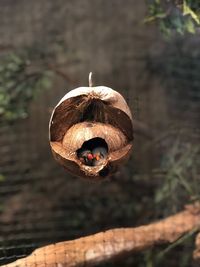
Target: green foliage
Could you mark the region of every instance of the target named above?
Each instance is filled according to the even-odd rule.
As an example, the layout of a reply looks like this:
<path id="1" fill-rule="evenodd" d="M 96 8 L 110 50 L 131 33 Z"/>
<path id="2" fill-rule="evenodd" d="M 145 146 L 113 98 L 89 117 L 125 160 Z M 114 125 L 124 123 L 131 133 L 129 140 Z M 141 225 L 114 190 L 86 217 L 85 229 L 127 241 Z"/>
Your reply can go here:
<path id="1" fill-rule="evenodd" d="M 173 32 L 177 32 L 178 34 L 182 35 L 186 33 L 190 33 L 194 34 L 196 32 L 196 28 L 200 26 L 200 5 L 199 1 L 195 0 L 171 1 L 163 0 L 152 0 L 147 2 L 148 10 L 148 14 L 145 20 L 145 22 L 157 21 L 160 29 L 163 34 L 167 37 L 172 36 Z"/>
<path id="2" fill-rule="evenodd" d="M 165 136 L 161 136 L 155 141 L 154 146 L 157 144 L 161 150 L 161 143 L 165 144 L 162 150 L 161 163 L 158 168 L 152 173 L 155 189 L 154 208 L 156 208 L 156 213 L 159 219 L 160 218 L 166 217 L 175 213 L 183 208 L 184 204 L 195 201 L 200 199 L 199 177 L 198 176 L 200 164 L 199 160 L 200 152 L 200 146 L 185 140 L 185 133 L 177 134 L 176 131 L 176 136 L 170 132 L 165 132 Z M 191 261 L 192 250 L 194 242 L 194 237 L 198 229 L 194 228 L 191 232 L 187 233 L 171 244 L 167 246 L 162 246 L 148 250 L 144 255 L 145 265 L 140 265 L 143 266 L 150 267 L 165 266 L 170 266 L 170 260 L 173 266 L 173 255 L 176 253 L 180 258 L 178 266 L 185 267 L 189 266 Z"/>
<path id="3" fill-rule="evenodd" d="M 27 53 L 19 54 L 13 53 L 8 54 L 2 55 L 0 63 L 0 122 L 9 122 L 14 120 L 23 118 L 27 117 L 28 113 L 28 106 L 29 102 L 33 99 L 40 90 L 49 87 L 50 85 L 51 72 L 47 70 L 38 68 L 33 69 L 33 62 Z"/>
<path id="4" fill-rule="evenodd" d="M 167 43 L 165 48 L 152 57 L 147 63 L 148 69 L 151 73 L 151 78 L 153 74 L 161 81 L 161 85 L 165 93 L 170 121 L 170 124 L 154 143 L 159 148 L 161 164 L 158 165 L 156 170 L 154 170 L 153 175 L 156 186 L 154 201 L 156 209 L 157 217 L 162 218 L 177 212 L 182 209 L 185 204 L 200 199 L 199 175 L 200 165 L 199 157 L 200 155 L 199 135 L 195 131 L 194 125 L 198 125 L 199 118 L 198 114 L 200 92 L 199 87 L 200 56 L 198 43 L 190 42 L 183 42 L 184 38 L 176 38 L 173 42 Z M 178 266 L 184 267 L 190 266 L 192 251 L 194 232 L 192 231 L 182 237 L 174 243 L 160 250 L 154 251 L 151 259 L 155 266 L 170 266 L 170 257 L 181 252 L 180 258 Z M 187 17 L 189 22 L 191 17 Z"/>
<path id="5" fill-rule="evenodd" d="M 28 115 L 28 109 L 30 101 L 36 97 L 40 91 L 44 89 L 49 87 L 51 83 L 52 72 L 46 69 L 44 64 L 38 68 L 35 64 L 39 60 L 32 56 L 35 54 L 30 52 L 32 51 L 27 51 L 22 53 L 14 53 L 4 54 L 0 56 L 0 124 L 7 124 L 16 120 L 26 118 Z M 5 181 L 5 176 L 0 173 L 0 182 Z"/>
<path id="6" fill-rule="evenodd" d="M 176 209 L 179 201 L 185 199 L 188 201 L 194 201 L 200 198 L 200 191 L 198 185 L 197 175 L 199 166 L 198 160 L 200 152 L 200 147 L 193 145 L 189 143 L 183 144 L 181 140 L 178 137 L 174 145 L 170 148 L 163 159 L 162 167 L 162 171 L 165 175 L 161 185 L 157 191 L 155 198 L 155 202 L 157 205 L 162 202 L 168 202 L 172 208 Z"/>
<path id="7" fill-rule="evenodd" d="M 198 24 L 200 24 L 200 7 L 197 1 L 183 0 L 183 15 L 188 15 Z"/>
<path id="8" fill-rule="evenodd" d="M 4 181 L 5 180 L 5 176 L 1 174 L 0 175 L 0 182 Z"/>
<path id="9" fill-rule="evenodd" d="M 156 264 L 158 267 L 163 260 L 168 255 L 170 251 L 177 247 L 178 245 L 182 245 L 183 243 L 187 241 L 187 242 L 190 241 L 191 237 L 193 237 L 195 233 L 199 232 L 198 231 L 198 228 L 194 228 L 194 229 L 187 233 L 182 236 L 174 242 L 171 244 L 166 248 L 156 255 Z M 180 261 L 180 266 L 184 267 L 188 266 L 190 258 L 190 256 L 189 254 L 185 254 Z"/>
<path id="10" fill-rule="evenodd" d="M 145 22 L 149 22 L 153 21 L 157 19 L 161 19 L 166 18 L 167 14 L 162 7 L 159 0 L 154 0 L 156 1 L 150 1 L 153 3 L 148 3 L 148 11 L 149 15 L 145 18 Z"/>
<path id="11" fill-rule="evenodd" d="M 197 200 L 200 200 L 199 175 L 199 170 L 200 164 L 199 160 L 200 152 L 200 147 L 192 137 L 191 135 L 188 137 L 186 132 L 175 129 L 174 133 L 170 128 L 169 132 L 165 132 L 165 136 L 163 136 L 157 141 L 162 149 L 161 163 L 158 169 L 154 171 L 154 178 L 157 182 L 155 193 L 154 201 L 158 216 L 162 218 L 170 215 L 182 209 L 184 205 Z M 183 236 L 175 242 L 166 247 L 160 248 L 152 254 L 154 266 L 158 266 L 162 265 L 166 262 L 170 266 L 169 260 L 170 256 L 177 252 L 182 251 L 179 263 L 179 266 L 188 267 L 191 261 L 192 247 L 194 243 L 193 239 L 197 229 L 194 229 Z M 182 253 L 185 249 L 186 253 Z"/>

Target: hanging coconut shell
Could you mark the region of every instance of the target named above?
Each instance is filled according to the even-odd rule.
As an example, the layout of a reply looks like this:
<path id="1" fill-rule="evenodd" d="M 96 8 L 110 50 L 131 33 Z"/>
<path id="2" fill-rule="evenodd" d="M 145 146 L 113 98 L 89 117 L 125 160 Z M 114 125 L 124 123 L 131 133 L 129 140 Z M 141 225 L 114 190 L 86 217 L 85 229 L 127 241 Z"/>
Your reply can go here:
<path id="1" fill-rule="evenodd" d="M 69 92 L 62 98 L 53 111 L 50 121 L 49 132 L 50 145 L 55 159 L 72 174 L 78 176 L 88 178 L 101 178 L 109 176 L 115 173 L 123 162 L 128 159 L 132 148 L 133 137 L 132 116 L 129 108 L 125 100 L 121 94 L 110 88 L 103 86 L 91 87 L 91 77 L 90 75 L 90 86 L 77 88 Z"/>

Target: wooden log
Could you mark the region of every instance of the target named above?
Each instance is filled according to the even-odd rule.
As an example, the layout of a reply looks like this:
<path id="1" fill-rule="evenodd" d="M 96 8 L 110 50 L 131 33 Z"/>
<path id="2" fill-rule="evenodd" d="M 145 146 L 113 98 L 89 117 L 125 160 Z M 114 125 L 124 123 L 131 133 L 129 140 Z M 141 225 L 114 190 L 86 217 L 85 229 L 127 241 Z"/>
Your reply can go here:
<path id="1" fill-rule="evenodd" d="M 71 241 L 61 242 L 36 249 L 33 253 L 25 258 L 20 259 L 12 263 L 2 266 L 5 267 L 68 267 L 91 266 L 125 255 L 138 251 L 142 251 L 155 245 L 174 242 L 184 234 L 196 228 L 200 228 L 200 205 L 195 204 L 187 207 L 185 210 L 160 221 L 147 225 L 134 228 L 129 228 L 113 229 Z"/>
<path id="2" fill-rule="evenodd" d="M 196 247 L 193 254 L 193 257 L 196 263 L 200 264 L 200 232 L 196 237 L 195 247 Z"/>

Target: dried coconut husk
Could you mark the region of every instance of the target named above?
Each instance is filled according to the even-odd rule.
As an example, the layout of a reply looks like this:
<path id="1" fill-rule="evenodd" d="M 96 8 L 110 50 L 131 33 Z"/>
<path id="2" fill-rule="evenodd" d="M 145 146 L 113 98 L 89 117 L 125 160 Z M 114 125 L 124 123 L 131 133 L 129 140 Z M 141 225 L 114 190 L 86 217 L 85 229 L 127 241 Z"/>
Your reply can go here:
<path id="1" fill-rule="evenodd" d="M 55 108 L 50 119 L 49 134 L 51 148 L 56 160 L 62 165 L 71 173 L 77 176 L 92 178 L 102 178 L 113 174 L 118 168 L 129 156 L 132 146 L 133 137 L 132 118 L 130 110 L 124 98 L 117 92 L 110 88 L 102 86 L 96 87 L 80 87 L 73 90 L 64 96 Z M 89 140 L 98 140 L 96 139 L 104 141 L 108 149 L 108 153 L 104 160 L 101 161 L 101 165 L 97 166 L 88 166 L 81 162 L 77 155 L 77 151 Z"/>

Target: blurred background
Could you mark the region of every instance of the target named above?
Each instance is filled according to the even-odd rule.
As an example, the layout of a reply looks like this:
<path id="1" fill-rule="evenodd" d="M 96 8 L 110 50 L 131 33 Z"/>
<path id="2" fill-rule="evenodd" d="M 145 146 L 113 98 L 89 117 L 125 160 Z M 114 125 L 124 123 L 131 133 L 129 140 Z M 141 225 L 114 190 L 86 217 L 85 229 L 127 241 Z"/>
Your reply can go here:
<path id="1" fill-rule="evenodd" d="M 200 135 L 200 48 L 199 19 L 195 12 L 199 12 L 200 7 L 197 1 L 186 1 L 181 6 L 181 1 L 87 0 L 64 1 L 42 0 L 27 1 L 23 0 L 0 0 L 0 196 L 0 264 L 4 264 L 25 256 L 32 252 L 35 248 L 58 241 L 68 240 L 116 227 L 129 227 L 141 225 L 163 218 L 184 208 L 184 205 L 199 199 L 200 147 L 199 143 Z M 94 74 L 95 84 L 109 86 L 123 94 L 132 110 L 134 119 L 143 124 L 144 131 L 135 131 L 134 147 L 132 157 L 116 176 L 104 181 L 95 183 L 71 176 L 55 162 L 51 154 L 48 141 L 48 123 L 52 109 L 64 94 L 76 87 L 88 85 L 88 74 L 92 70 Z M 139 267 L 168 266 L 193 267 L 192 252 L 194 248 L 194 236 L 188 234 L 183 241 L 173 246 L 160 246 L 104 266 L 135 266 Z"/>

